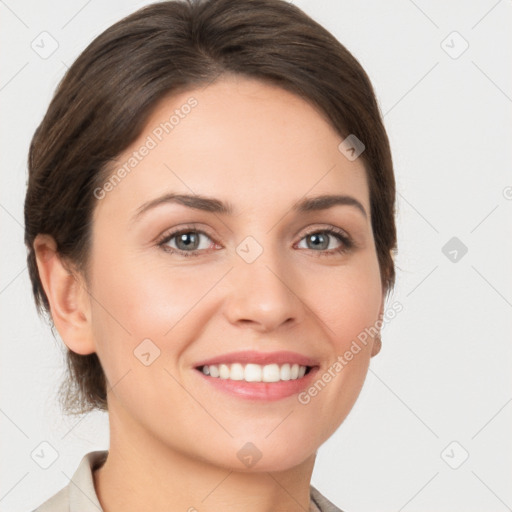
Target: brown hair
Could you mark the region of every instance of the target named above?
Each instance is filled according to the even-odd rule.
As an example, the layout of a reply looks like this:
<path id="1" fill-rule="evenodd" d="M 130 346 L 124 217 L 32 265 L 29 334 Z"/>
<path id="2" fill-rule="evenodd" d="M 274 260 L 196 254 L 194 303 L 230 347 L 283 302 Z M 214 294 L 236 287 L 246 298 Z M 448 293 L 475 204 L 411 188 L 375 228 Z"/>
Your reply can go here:
<path id="1" fill-rule="evenodd" d="M 336 38 L 297 7 L 283 0 L 174 0 L 149 5 L 116 23 L 101 34 L 85 49 L 65 74 L 31 142 L 28 161 L 29 175 L 24 212 L 28 267 L 38 313 L 50 313 L 49 303 L 39 277 L 33 245 L 37 233 L 49 234 L 55 239 L 59 255 L 87 276 L 92 216 L 96 201 L 93 191 L 105 181 L 112 161 L 137 138 L 157 103 L 166 96 L 212 82 L 223 73 L 234 73 L 271 82 L 302 97 L 318 108 L 343 139 L 352 133 L 365 144 L 365 151 L 361 156 L 366 168 L 370 194 L 371 219 L 383 288 L 388 293 L 394 285 L 395 273 L 393 256 L 396 250 L 395 203 L 395 183 L 389 143 L 370 80 L 360 64 Z M 81 355 L 67 350 L 68 379 L 60 387 L 61 405 L 67 414 L 83 413 L 96 409 L 107 410 L 105 377 L 97 354 Z"/>

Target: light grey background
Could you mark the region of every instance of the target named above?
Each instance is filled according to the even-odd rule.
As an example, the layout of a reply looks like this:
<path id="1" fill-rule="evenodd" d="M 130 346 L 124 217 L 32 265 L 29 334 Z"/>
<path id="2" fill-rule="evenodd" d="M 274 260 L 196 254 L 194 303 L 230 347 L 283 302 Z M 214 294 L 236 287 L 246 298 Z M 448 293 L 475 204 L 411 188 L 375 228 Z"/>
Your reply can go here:
<path id="1" fill-rule="evenodd" d="M 378 1 L 294 0 L 297 4 L 334 34 L 360 60 L 374 84 L 392 146 L 397 182 L 399 249 L 396 290 L 387 304 L 399 301 L 404 309 L 383 330 L 383 350 L 371 363 L 367 381 L 354 410 L 333 437 L 320 448 L 312 484 L 346 512 L 387 511 L 512 511 L 512 388 L 511 384 L 512 232 L 511 118 L 512 102 L 512 2 L 508 0 L 451 1 Z M 2 186 L 0 190 L 0 216 L 2 241 L 0 287 L 1 313 L 1 448 L 0 511 L 30 510 L 67 484 L 85 452 L 108 448 L 107 415 L 98 413 L 79 418 L 63 418 L 54 397 L 64 369 L 63 350 L 34 310 L 23 242 L 23 212 L 28 144 L 66 68 L 93 38 L 117 20 L 149 2 L 81 0 L 50 2 L 0 0 L 1 73 L 0 78 Z M 58 459 L 45 471 L 30 456 L 43 440 L 57 449 Z M 51 50 L 51 39 L 41 40 L 45 30 L 59 43 L 55 53 L 43 60 L 30 44 Z M 445 256 L 441 249 L 454 236 L 469 249 L 463 257 L 459 251 Z"/>

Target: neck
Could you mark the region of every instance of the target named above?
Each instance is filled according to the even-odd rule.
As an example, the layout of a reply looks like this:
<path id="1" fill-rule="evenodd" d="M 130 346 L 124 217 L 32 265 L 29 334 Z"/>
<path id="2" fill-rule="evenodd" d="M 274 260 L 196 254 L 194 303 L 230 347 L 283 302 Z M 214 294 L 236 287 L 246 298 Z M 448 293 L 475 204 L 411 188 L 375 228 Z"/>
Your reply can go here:
<path id="1" fill-rule="evenodd" d="M 93 472 L 94 484 L 101 506 L 105 512 L 120 510 L 131 512 L 143 510 L 164 510 L 168 512 L 211 512 L 221 510 L 227 512 L 243 510 L 249 512 L 269 512 L 277 510 L 286 510 L 292 512 L 306 512 L 310 510 L 310 484 L 316 453 L 297 466 L 282 471 L 243 471 L 217 466 L 205 460 L 191 457 L 175 448 L 161 443 L 142 428 L 136 428 L 110 410 L 110 447 L 107 459 L 103 465 Z"/>

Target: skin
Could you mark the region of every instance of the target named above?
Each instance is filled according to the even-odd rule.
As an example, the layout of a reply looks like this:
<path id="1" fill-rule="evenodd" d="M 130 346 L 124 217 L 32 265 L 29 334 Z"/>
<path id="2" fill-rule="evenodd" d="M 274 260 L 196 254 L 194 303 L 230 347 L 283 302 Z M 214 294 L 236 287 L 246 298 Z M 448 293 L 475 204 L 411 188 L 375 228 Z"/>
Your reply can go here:
<path id="1" fill-rule="evenodd" d="M 310 482 L 317 450 L 345 420 L 362 388 L 370 360 L 380 350 L 380 340 L 371 340 L 307 406 L 299 403 L 296 395 L 272 402 L 244 400 L 219 391 L 202 379 L 193 366 L 200 360 L 239 350 L 275 351 L 288 349 L 317 359 L 322 375 L 366 327 L 373 326 L 383 312 L 384 298 L 370 217 L 369 191 L 362 158 L 350 162 L 337 148 L 342 139 L 316 109 L 299 97 L 277 87 L 251 79 L 229 76 L 205 87 L 166 98 L 156 108 L 139 138 L 118 159 L 118 168 L 172 112 L 193 96 L 199 104 L 111 191 L 98 202 L 94 212 L 90 281 L 67 270 L 50 237 L 40 234 L 34 243 L 39 270 L 56 328 L 69 349 L 81 354 L 97 352 L 107 378 L 110 428 L 110 453 L 104 465 L 94 472 L 95 487 L 104 511 L 166 510 L 231 511 L 308 510 Z M 169 202 L 146 212 L 133 224 L 130 219 L 141 205 L 167 192 L 204 195 L 232 203 L 234 215 L 206 212 Z M 198 257 L 185 257 L 159 248 L 157 237 L 192 223 L 205 233 L 195 247 Z M 365 207 L 367 218 L 355 206 L 339 205 L 326 210 L 296 214 L 291 206 L 302 198 L 334 193 L 351 195 Z M 344 243 L 327 234 L 328 245 L 316 248 L 307 232 L 318 233 L 331 226 L 343 229 L 358 245 L 341 254 L 333 251 Z M 250 265 L 236 253 L 236 247 L 249 235 L 264 249 L 261 255 Z M 147 337 L 160 349 L 160 356 L 147 367 L 132 352 Z M 263 455 L 251 468 L 243 465 L 236 455 L 245 442 L 252 442 Z M 174 238 L 166 247 L 186 249 Z"/>

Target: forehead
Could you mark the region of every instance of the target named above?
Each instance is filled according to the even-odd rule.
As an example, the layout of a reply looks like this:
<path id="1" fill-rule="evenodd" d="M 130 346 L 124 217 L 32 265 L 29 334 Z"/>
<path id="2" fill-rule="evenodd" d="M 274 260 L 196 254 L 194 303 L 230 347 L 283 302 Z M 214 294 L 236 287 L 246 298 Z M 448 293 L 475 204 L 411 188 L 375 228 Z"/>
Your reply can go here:
<path id="1" fill-rule="evenodd" d="M 318 110 L 300 97 L 276 86 L 256 80 L 239 77 L 228 77 L 205 87 L 183 92 L 163 99 L 151 115 L 142 133 L 132 145 L 119 155 L 108 176 L 122 175 L 121 179 L 114 179 L 104 199 L 100 201 L 97 210 L 115 210 L 117 215 L 131 215 L 143 204 L 166 192 L 213 196 L 232 204 L 235 215 L 246 209 L 261 208 L 267 212 L 278 204 L 294 203 L 304 197 L 326 194 L 349 194 L 355 196 L 369 213 L 369 201 L 365 168 L 362 159 L 348 160 L 338 148 L 342 138 Z"/>

